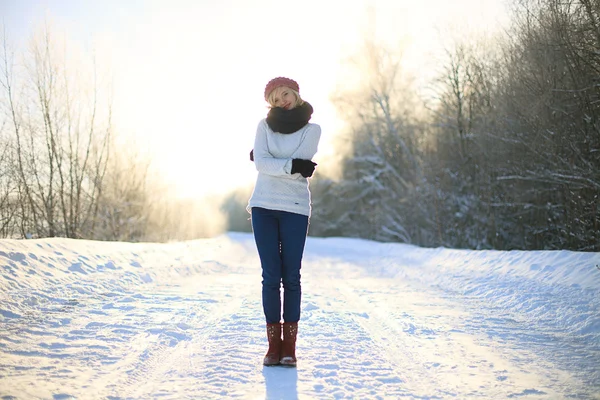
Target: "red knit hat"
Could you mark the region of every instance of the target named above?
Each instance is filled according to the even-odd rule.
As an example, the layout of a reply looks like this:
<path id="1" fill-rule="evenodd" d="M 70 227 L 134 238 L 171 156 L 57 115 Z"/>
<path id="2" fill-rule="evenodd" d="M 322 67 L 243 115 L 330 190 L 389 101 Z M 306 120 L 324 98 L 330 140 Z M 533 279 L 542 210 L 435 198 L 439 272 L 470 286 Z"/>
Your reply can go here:
<path id="1" fill-rule="evenodd" d="M 265 88 L 264 97 L 266 101 L 271 92 L 275 89 L 282 86 L 289 87 L 299 93 L 299 86 L 297 82 L 289 78 L 283 77 L 276 77 L 269 81 Z"/>

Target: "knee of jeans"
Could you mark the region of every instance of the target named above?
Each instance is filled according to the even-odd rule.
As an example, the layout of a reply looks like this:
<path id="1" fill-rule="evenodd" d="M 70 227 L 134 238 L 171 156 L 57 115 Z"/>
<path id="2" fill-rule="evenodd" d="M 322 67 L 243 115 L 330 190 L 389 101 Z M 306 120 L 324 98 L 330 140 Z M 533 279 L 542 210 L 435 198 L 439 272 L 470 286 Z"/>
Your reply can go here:
<path id="1" fill-rule="evenodd" d="M 263 279 L 263 287 L 271 289 L 280 289 L 281 285 L 281 281 L 279 281 L 272 279 Z"/>
<path id="2" fill-rule="evenodd" d="M 296 276 L 294 277 L 284 278 L 282 284 L 283 282 L 283 287 L 287 289 L 296 289 L 300 287 L 300 276 Z"/>

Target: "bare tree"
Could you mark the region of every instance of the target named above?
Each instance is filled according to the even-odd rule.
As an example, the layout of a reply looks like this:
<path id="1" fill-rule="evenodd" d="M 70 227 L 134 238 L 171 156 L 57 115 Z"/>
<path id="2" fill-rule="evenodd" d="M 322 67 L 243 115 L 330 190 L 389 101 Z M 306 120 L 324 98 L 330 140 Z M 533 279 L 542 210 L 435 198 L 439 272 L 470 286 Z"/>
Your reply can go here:
<path id="1" fill-rule="evenodd" d="M 14 233 L 14 229 L 16 206 L 14 199 L 15 195 L 14 180 L 10 166 L 12 163 L 10 159 L 12 155 L 9 138 L 6 137 L 5 122 L 0 127 L 0 164 L 7 167 L 0 169 L 0 237 L 11 237 Z"/>
<path id="2" fill-rule="evenodd" d="M 102 183 L 102 192 L 99 201 L 94 205 L 98 211 L 97 217 L 93 222 L 93 232 L 88 233 L 91 237 L 102 240 L 135 241 L 141 240 L 146 234 L 150 208 L 148 172 L 151 161 L 142 159 L 140 155 L 130 150 L 128 151 L 115 151 L 106 168 Z M 110 147 L 120 147 L 115 143 L 111 143 Z"/>
<path id="3" fill-rule="evenodd" d="M 3 160 L 6 170 L 14 170 L 14 195 L 19 206 L 19 215 L 22 237 L 63 236 L 77 238 L 89 233 L 84 226 L 93 225 L 108 159 L 109 143 L 112 129 L 110 97 L 104 97 L 97 79 L 96 64 L 92 65 L 92 80 L 85 79 L 85 71 L 74 71 L 67 64 L 65 51 L 61 59 L 58 45 L 49 28 L 46 24 L 40 35 L 32 39 L 22 76 L 14 76 L 13 60 L 8 53 L 6 36 L 3 41 L 2 86 L 7 130 L 11 131 L 15 158 Z M 80 76 L 84 76 L 84 80 L 76 80 Z"/>

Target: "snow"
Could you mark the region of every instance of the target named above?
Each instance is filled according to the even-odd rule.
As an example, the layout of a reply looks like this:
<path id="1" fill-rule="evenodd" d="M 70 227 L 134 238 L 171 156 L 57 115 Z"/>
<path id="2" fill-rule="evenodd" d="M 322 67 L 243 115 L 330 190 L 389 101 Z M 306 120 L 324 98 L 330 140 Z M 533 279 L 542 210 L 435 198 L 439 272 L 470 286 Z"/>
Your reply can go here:
<path id="1" fill-rule="evenodd" d="M 263 367 L 261 363 L 267 347 L 261 304 L 260 267 L 251 233 L 229 233 L 215 238 L 175 243 L 114 243 L 64 239 L 0 240 L 0 399 L 58 399 L 239 398 L 248 399 L 383 398 L 431 399 L 448 398 L 600 398 L 600 254 L 562 251 L 473 251 L 439 248 L 435 249 L 346 238 L 308 238 L 302 273 L 303 301 L 297 348 L 298 368 Z"/>

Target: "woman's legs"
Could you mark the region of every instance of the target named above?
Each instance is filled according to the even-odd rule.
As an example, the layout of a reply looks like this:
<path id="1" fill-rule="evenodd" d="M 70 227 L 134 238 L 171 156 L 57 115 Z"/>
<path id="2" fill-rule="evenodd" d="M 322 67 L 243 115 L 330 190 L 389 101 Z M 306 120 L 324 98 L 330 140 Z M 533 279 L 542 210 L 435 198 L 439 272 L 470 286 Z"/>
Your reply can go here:
<path id="1" fill-rule="evenodd" d="M 267 323 L 278 323 L 281 319 L 281 301 L 280 288 L 283 281 L 284 293 L 284 308 L 283 317 L 285 322 L 297 322 L 300 318 L 301 289 L 300 272 L 308 227 L 308 216 L 287 212 L 253 207 L 252 212 L 252 225 L 255 239 L 262 267 L 263 286 L 262 290 L 263 306 Z"/>
<path id="2" fill-rule="evenodd" d="M 281 323 L 281 296 L 280 292 L 282 276 L 282 262 L 280 252 L 280 233 L 279 235 L 280 224 L 277 211 L 254 207 L 252 210 L 252 225 L 254 236 L 262 266 L 262 296 L 263 308 L 267 324 Z"/>
<path id="3" fill-rule="evenodd" d="M 263 272 L 262 293 L 264 311 L 267 323 L 267 334 L 269 341 L 269 349 L 263 361 L 263 365 L 275 365 L 279 364 L 294 367 L 296 366 L 295 346 L 300 316 L 301 291 L 300 274 L 301 264 L 308 228 L 308 216 L 286 212 L 256 208 L 252 208 L 252 225 Z M 280 326 L 281 312 L 281 300 L 280 293 L 281 281 L 284 287 L 284 323 Z M 283 332 L 283 339 L 279 336 Z"/>
<path id="4" fill-rule="evenodd" d="M 308 225 L 308 216 L 286 212 L 281 212 L 280 227 L 281 256 L 282 264 L 282 279 L 284 290 L 283 313 L 283 318 L 285 322 L 298 322 L 300 318 L 301 292 L 301 276 L 300 271 L 307 233 Z"/>

